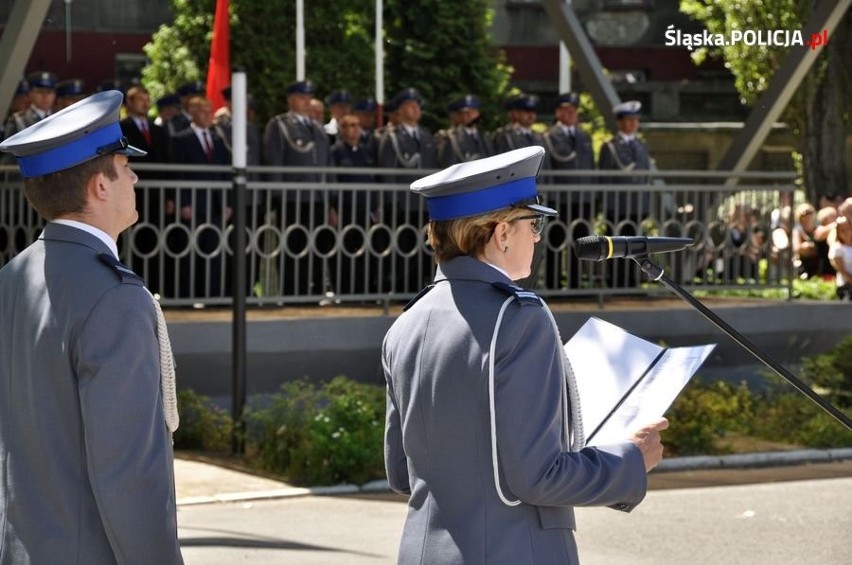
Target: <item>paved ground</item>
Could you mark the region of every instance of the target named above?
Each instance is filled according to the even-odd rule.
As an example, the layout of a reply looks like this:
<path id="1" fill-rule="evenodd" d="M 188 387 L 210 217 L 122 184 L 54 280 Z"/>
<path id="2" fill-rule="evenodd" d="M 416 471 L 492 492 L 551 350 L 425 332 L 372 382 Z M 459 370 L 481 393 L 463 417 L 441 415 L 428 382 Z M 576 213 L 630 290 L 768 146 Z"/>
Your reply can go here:
<path id="1" fill-rule="evenodd" d="M 765 564 L 845 565 L 852 562 L 852 460 L 759 468 L 705 469 L 651 473 L 651 491 L 644 502 L 629 515 L 602 508 L 578 508 L 578 540 L 584 565 Z M 222 565 L 235 563 L 356 565 L 394 563 L 406 510 L 403 498 L 389 493 L 321 495 L 276 481 L 204 463 L 179 459 L 175 462 L 180 536 L 187 564 Z"/>

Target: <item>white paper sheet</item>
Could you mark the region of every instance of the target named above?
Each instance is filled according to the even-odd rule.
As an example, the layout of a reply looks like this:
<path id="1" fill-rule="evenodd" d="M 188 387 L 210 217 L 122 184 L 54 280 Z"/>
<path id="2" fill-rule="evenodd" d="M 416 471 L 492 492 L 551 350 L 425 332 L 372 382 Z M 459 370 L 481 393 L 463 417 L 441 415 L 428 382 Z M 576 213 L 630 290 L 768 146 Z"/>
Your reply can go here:
<path id="1" fill-rule="evenodd" d="M 587 442 L 590 446 L 626 440 L 641 426 L 663 415 L 713 349 L 716 344 L 673 348 L 664 348 L 628 333 L 614 324 L 591 317 L 564 346 L 577 380 L 586 438 L 598 430 Z M 623 398 L 625 400 L 611 416 L 606 419 Z M 637 381 L 638 385 L 627 395 Z"/>

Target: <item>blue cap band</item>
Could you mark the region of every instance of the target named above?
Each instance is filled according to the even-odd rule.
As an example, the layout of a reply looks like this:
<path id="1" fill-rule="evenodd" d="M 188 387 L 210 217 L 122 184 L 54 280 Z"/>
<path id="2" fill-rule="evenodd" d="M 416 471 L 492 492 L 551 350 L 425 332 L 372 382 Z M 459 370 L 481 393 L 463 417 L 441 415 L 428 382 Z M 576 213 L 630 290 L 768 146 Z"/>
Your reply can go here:
<path id="1" fill-rule="evenodd" d="M 427 198 L 428 209 L 431 220 L 442 221 L 471 216 L 487 212 L 511 207 L 514 203 L 537 197 L 537 184 L 534 177 L 526 177 L 484 189 L 465 193 L 431 197 Z"/>
<path id="2" fill-rule="evenodd" d="M 22 176 L 26 178 L 42 176 L 73 167 L 98 156 L 98 149 L 114 142 L 122 138 L 122 132 L 119 124 L 115 122 L 85 135 L 73 141 L 66 143 L 47 151 L 33 155 L 17 157 Z"/>

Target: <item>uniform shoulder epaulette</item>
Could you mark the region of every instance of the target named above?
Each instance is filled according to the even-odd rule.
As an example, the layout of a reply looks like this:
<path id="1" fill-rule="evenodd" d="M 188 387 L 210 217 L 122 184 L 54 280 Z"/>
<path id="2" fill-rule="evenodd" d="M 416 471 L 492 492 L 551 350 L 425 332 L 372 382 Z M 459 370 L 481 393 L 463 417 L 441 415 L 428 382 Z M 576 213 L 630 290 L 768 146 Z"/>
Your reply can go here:
<path id="1" fill-rule="evenodd" d="M 434 288 L 435 284 L 430 284 L 422 289 L 422 290 L 403 307 L 403 311 L 406 311 L 414 305 L 418 301 L 430 291 Z"/>
<path id="2" fill-rule="evenodd" d="M 509 295 L 513 295 L 517 300 L 523 304 L 534 304 L 539 306 L 543 306 L 543 301 L 535 292 L 521 287 L 515 284 L 500 282 L 492 282 L 492 286 L 504 292 Z"/>
<path id="3" fill-rule="evenodd" d="M 140 286 L 144 286 L 144 280 L 130 268 L 123 264 L 115 257 L 109 253 L 102 253 L 97 257 L 104 263 L 113 269 L 119 277 L 122 283 L 136 284 Z"/>

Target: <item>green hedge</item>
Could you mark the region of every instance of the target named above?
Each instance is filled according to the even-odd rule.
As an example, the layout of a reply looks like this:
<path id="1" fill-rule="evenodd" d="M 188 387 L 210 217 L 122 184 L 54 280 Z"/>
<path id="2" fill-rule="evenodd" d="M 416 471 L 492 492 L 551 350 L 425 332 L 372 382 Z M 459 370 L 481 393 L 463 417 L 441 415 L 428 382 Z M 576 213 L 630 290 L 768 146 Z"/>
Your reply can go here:
<path id="1" fill-rule="evenodd" d="M 246 418 L 247 424 L 246 446 L 248 461 L 264 470 L 282 474 L 294 483 L 307 485 L 349 483 L 362 484 L 370 480 L 384 478 L 383 449 L 383 434 L 385 407 L 384 388 L 360 383 L 338 376 L 328 384 L 318 385 L 303 380 L 285 384 L 266 407 L 248 409 Z"/>
<path id="2" fill-rule="evenodd" d="M 199 450 L 217 452 L 225 452 L 231 449 L 231 437 L 233 426 L 233 420 L 227 412 L 212 404 L 208 398 L 189 389 L 185 389 L 178 392 L 178 410 L 180 417 L 180 424 L 173 437 L 175 449 Z"/>
<path id="3" fill-rule="evenodd" d="M 296 485 L 359 484 L 384 477 L 383 456 L 383 432 L 385 409 L 385 387 L 359 383 L 339 376 L 329 383 L 317 384 L 303 380 L 287 383 L 261 405 L 250 405 L 246 411 L 246 462 L 259 469 L 276 474 Z M 684 390 L 667 413 L 672 426 L 662 434 L 667 456 L 708 455 L 728 453 L 753 446 L 827 448 L 852 446 L 852 434 L 809 399 L 780 380 L 765 392 L 751 392 L 745 384 L 734 385 L 719 381 L 706 383 L 697 377 Z M 224 451 L 229 450 L 232 424 L 228 415 L 205 398 L 190 391 L 182 391 L 179 396 L 181 425 L 175 436 L 176 448 Z M 848 338 L 826 354 L 804 359 L 801 378 L 832 404 L 848 412 L 852 387 L 852 338 Z"/>

